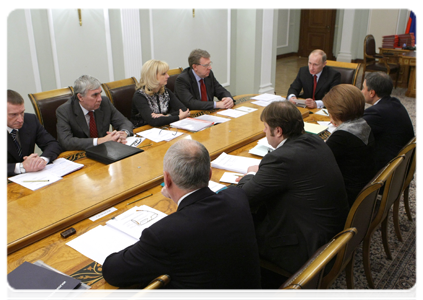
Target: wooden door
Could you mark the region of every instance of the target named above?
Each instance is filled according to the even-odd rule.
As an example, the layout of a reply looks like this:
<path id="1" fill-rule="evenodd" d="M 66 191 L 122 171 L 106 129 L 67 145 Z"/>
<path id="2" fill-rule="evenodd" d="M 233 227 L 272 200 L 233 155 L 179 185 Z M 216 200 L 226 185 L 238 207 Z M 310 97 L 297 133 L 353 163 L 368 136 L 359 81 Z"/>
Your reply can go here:
<path id="1" fill-rule="evenodd" d="M 299 55 L 307 57 L 313 49 L 322 49 L 327 55 L 327 59 L 334 60 L 333 50 L 333 45 L 335 26 L 336 14 L 336 10 L 313 10 L 301 10 L 300 40 L 299 43 Z"/>

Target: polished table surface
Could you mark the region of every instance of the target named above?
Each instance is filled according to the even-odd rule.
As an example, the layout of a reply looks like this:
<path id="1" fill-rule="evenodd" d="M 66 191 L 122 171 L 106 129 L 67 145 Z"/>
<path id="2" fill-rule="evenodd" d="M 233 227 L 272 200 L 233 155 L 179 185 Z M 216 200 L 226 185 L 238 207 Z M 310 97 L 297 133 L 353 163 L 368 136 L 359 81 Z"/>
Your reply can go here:
<path id="1" fill-rule="evenodd" d="M 249 106 L 259 109 L 254 112 L 196 133 L 187 133 L 170 142 L 154 143 L 146 139 L 139 147 L 149 144 L 145 152 L 109 165 L 101 164 L 85 157 L 76 161 L 84 164 L 84 168 L 66 176 L 58 182 L 33 192 L 13 183 L 8 184 L 8 274 L 24 261 L 32 262 L 39 260 L 69 275 L 86 277 L 85 273 L 90 273 L 86 282 L 94 288 L 113 288 L 101 278 L 101 266 L 66 245 L 67 242 L 99 225 L 104 225 L 106 221 L 132 207 L 145 204 L 168 214 L 175 212 L 177 204 L 161 195 L 162 171 L 162 159 L 169 146 L 181 138 L 192 138 L 204 144 L 209 151 L 212 159 L 224 152 L 232 154 L 255 157 L 247 152 L 255 146 L 258 139 L 264 137 L 263 125 L 259 117 L 263 108 L 244 101 L 239 106 Z M 94 222 L 87 218 L 112 206 L 116 207 L 116 211 Z M 327 117 L 314 114 L 308 115 L 309 109 L 300 109 L 306 121 L 328 120 Z M 78 232 L 66 240 L 60 237 L 59 232 L 71 226 Z M 213 169 L 212 181 L 218 182 L 225 170 Z M 127 204 L 151 194 L 151 196 L 132 204 Z"/>

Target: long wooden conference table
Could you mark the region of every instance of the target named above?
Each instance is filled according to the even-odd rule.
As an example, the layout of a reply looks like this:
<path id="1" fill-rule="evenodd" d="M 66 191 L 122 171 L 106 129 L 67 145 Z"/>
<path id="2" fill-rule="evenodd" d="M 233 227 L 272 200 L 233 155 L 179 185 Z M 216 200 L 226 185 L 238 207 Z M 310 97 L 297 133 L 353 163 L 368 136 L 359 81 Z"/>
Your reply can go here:
<path id="1" fill-rule="evenodd" d="M 169 147 L 179 139 L 194 139 L 203 144 L 208 150 L 213 161 L 223 152 L 230 154 L 255 157 L 247 152 L 257 144 L 257 140 L 265 136 L 263 132 L 263 124 L 260 120 L 260 114 L 264 108 L 250 103 L 251 94 L 235 97 L 237 104 L 234 108 L 241 106 L 252 107 L 258 109 L 248 114 L 194 133 L 185 131 L 183 135 L 168 142 L 155 143 L 147 139 L 138 146 L 146 151 L 117 162 L 107 165 L 95 161 L 85 157 L 83 152 L 65 152 L 60 156 L 71 158 L 85 166 L 81 169 L 68 175 L 59 181 L 35 191 L 27 189 L 15 183 L 8 183 L 7 226 L 7 268 L 9 273 L 25 261 L 33 263 L 38 260 L 62 272 L 78 279 L 96 289 L 114 288 L 103 280 L 100 265 L 71 248 L 66 243 L 129 209 L 134 206 L 147 205 L 168 214 L 175 212 L 177 207 L 175 203 L 161 194 L 161 184 L 163 180 L 163 157 Z M 328 120 L 328 117 L 310 113 L 318 109 L 299 108 L 305 121 L 314 122 L 321 120 Z M 115 207 L 117 210 L 95 221 L 87 219 L 111 207 Z M 59 233 L 71 227 L 76 228 L 76 233 L 65 240 Z M 213 169 L 212 181 L 218 182 L 225 170 Z M 134 130 L 138 132 L 150 126 Z M 196 112 L 199 114 L 211 112 Z"/>

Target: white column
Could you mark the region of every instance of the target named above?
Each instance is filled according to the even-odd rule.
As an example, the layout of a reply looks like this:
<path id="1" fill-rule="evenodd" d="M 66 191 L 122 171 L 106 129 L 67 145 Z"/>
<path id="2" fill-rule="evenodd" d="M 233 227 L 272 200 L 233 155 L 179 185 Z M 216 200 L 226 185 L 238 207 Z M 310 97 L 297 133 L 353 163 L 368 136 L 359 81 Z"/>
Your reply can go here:
<path id="1" fill-rule="evenodd" d="M 123 47 L 124 60 L 125 78 L 128 78 L 133 76 L 137 78 L 140 76 L 140 71 L 142 67 L 141 37 L 140 26 L 139 9 L 122 9 L 121 13 L 122 25 Z"/>
<path id="2" fill-rule="evenodd" d="M 272 72 L 272 63 L 273 59 L 272 55 L 273 51 L 273 31 L 274 9 L 264 9 L 263 12 L 262 40 L 261 59 L 261 71 L 260 86 L 259 93 L 269 93 L 274 94 L 274 88 L 271 81 L 272 77 L 271 70 Z"/>
<path id="3" fill-rule="evenodd" d="M 343 25 L 342 29 L 341 40 L 340 51 L 337 57 L 337 61 L 346 62 L 351 62 L 352 58 L 351 48 L 352 48 L 353 31 L 354 23 L 355 10 L 353 9 L 345 9 L 344 12 Z"/>

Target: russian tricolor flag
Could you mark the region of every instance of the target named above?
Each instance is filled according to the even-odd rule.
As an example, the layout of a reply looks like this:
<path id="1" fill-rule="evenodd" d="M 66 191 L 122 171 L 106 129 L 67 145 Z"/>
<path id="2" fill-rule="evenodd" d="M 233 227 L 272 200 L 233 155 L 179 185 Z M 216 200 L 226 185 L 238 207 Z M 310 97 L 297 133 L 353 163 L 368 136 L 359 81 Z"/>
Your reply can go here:
<path id="1" fill-rule="evenodd" d="M 416 44 L 416 17 L 412 10 L 411 12 L 410 10 L 410 14 L 406 29 L 405 33 L 414 33 L 415 42 Z"/>

